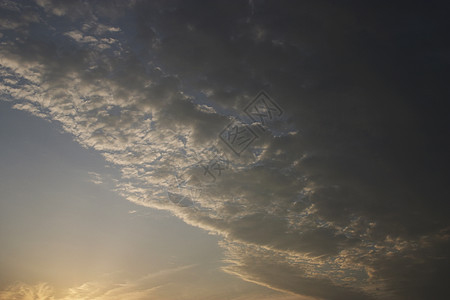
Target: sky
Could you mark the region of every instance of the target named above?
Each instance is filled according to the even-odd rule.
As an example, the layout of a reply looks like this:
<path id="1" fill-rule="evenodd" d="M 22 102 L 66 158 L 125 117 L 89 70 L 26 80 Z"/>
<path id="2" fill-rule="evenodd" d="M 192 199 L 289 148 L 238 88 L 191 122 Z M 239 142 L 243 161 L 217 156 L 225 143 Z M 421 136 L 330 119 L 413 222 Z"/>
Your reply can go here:
<path id="1" fill-rule="evenodd" d="M 448 6 L 444 1 L 265 1 L 134 0 L 130 1 L 0 0 L 0 245 L 0 299 L 40 300 L 173 299 L 294 300 L 449 299 L 450 291 L 447 282 L 450 277 L 449 132 L 450 54 Z"/>

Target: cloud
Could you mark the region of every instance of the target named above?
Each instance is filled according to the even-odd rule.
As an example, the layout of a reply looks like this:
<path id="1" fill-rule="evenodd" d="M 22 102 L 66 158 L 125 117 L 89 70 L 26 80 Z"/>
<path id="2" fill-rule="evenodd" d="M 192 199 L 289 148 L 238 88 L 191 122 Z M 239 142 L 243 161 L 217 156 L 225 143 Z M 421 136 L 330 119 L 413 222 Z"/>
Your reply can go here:
<path id="1" fill-rule="evenodd" d="M 88 172 L 88 173 L 91 178 L 91 182 L 95 184 L 103 184 L 103 179 L 101 175 L 95 172 Z"/>
<path id="2" fill-rule="evenodd" d="M 0 292 L 0 299 L 41 300 L 48 300 L 59 299 L 63 300 L 104 299 L 147 299 L 155 296 L 155 292 L 161 287 L 169 283 L 167 276 L 172 276 L 193 266 L 185 266 L 183 267 L 161 271 L 157 273 L 147 275 L 139 279 L 122 282 L 107 278 L 101 281 L 95 282 L 87 282 L 75 287 L 69 288 L 63 291 L 57 291 L 47 283 L 41 283 L 34 285 L 30 285 L 23 283 L 17 283 L 7 288 Z"/>
<path id="3" fill-rule="evenodd" d="M 5 300 L 9 299 L 28 300 L 51 300 L 55 299 L 54 294 L 54 289 L 46 283 L 41 283 L 34 285 L 29 285 L 21 283 L 17 283 L 13 285 L 6 288 L 0 292 L 0 299 Z"/>
<path id="4" fill-rule="evenodd" d="M 264 289 L 249 288 L 237 283 L 223 286 L 223 282 L 219 282 L 208 274 L 201 273 L 202 269 L 195 265 L 187 265 L 159 271 L 135 278 L 123 279 L 124 274 L 108 274 L 96 281 L 89 281 L 73 287 L 57 289 L 46 283 L 31 285 L 23 283 L 17 283 L 0 290 L 0 299 L 35 300 L 75 300 L 128 299 L 132 300 L 151 299 L 182 299 L 186 300 L 193 299 L 222 299 L 226 298 L 235 300 L 246 299 L 306 300 L 311 300 L 311 298 L 298 297 L 294 295 L 290 296 Z"/>
<path id="5" fill-rule="evenodd" d="M 355 286 L 356 277 L 353 277 L 359 275 L 357 271 L 352 272 L 339 270 L 330 264 L 320 262 L 320 261 L 286 255 L 255 246 L 247 246 L 244 244 L 236 244 L 227 246 L 229 262 L 233 264 L 223 269 L 227 272 L 239 275 L 242 279 L 254 282 L 269 282 L 268 286 L 272 288 L 284 291 L 313 296 L 320 299 L 373 299 Z M 333 274 L 333 277 L 323 275 L 325 269 L 328 274 Z M 341 281 L 339 285 L 336 281 Z M 290 262 L 291 259 L 296 262 Z"/>
<path id="6" fill-rule="evenodd" d="M 444 298 L 448 291 L 443 281 L 448 275 L 448 191 L 446 187 L 448 148 L 443 142 L 448 126 L 442 102 L 449 95 L 443 80 L 449 71 L 441 64 L 445 57 L 438 33 L 449 24 L 437 9 L 425 4 L 409 3 L 406 10 L 381 5 L 349 3 L 339 6 L 327 1 L 312 3 L 241 2 L 229 3 L 137 1 L 129 5 L 118 5 L 37 1 L 44 10 L 34 18 L 19 17 L 18 13 L 3 26 L 1 49 L 2 94 L 14 107 L 58 123 L 82 145 L 99 151 L 107 161 L 120 166 L 122 177 L 115 189 L 127 199 L 142 205 L 169 210 L 188 223 L 222 235 L 231 266 L 225 270 L 247 280 L 300 295 L 329 299 L 419 299 L 430 296 Z M 284 111 L 282 118 L 263 131 L 248 120 L 243 110 L 261 88 L 267 90 Z M 234 120 L 246 121 L 259 138 L 237 158 L 218 137 L 221 131 Z M 219 148 L 230 161 L 229 167 L 213 182 L 206 180 L 204 168 L 214 156 L 212 148 Z M 53 27 L 50 16 L 61 18 L 58 28 Z M 29 8 L 17 5 L 6 10 L 24 11 Z M 28 25 L 39 20 L 39 30 Z M 25 28 L 12 35 L 11 28 Z"/>

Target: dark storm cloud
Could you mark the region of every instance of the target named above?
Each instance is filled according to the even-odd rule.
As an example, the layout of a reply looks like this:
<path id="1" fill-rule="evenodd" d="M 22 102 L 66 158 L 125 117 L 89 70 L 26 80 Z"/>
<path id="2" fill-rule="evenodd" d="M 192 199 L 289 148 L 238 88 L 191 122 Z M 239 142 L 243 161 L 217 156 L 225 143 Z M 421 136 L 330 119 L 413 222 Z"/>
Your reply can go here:
<path id="1" fill-rule="evenodd" d="M 101 151 L 107 160 L 122 166 L 123 179 L 118 188 L 130 201 L 171 210 L 187 222 L 223 234 L 230 243 L 224 244 L 234 265 L 228 270 L 246 279 L 298 294 L 329 299 L 402 299 L 447 298 L 449 293 L 444 281 L 449 277 L 448 190 L 448 104 L 449 43 L 445 37 L 448 24 L 443 3 L 401 2 L 392 3 L 348 1 L 338 4 L 330 1 L 298 2 L 276 1 L 140 1 L 125 3 L 38 1 L 40 9 L 30 4 L 18 8 L 10 3 L 3 8 L 10 21 L 2 22 L 2 92 L 20 101 L 15 107 L 58 121 L 84 145 Z M 246 119 L 242 109 L 264 88 L 284 110 L 283 118 L 263 132 L 253 123 L 258 139 L 239 158 L 217 141 L 219 133 L 234 118 Z M 205 151 L 213 143 L 232 157 L 230 170 L 222 174 L 214 184 L 201 184 L 202 173 L 192 165 L 206 160 Z M 53 31 L 52 22 L 60 22 L 51 38 L 46 32 Z M 164 189 L 169 190 L 169 201 L 161 196 Z M 176 199 L 188 199 L 189 205 L 180 205 Z M 21 17 L 17 9 L 31 11 Z M 39 26 L 29 27 L 39 21 Z"/>
<path id="2" fill-rule="evenodd" d="M 270 148 L 279 148 L 285 159 L 277 167 L 301 158 L 296 171 L 307 176 L 313 188 L 309 198 L 318 216 L 343 228 L 349 228 L 356 237 L 376 243 L 385 241 L 388 237 L 412 242 L 448 227 L 448 191 L 446 187 L 448 171 L 440 166 L 448 165 L 448 147 L 444 140 L 449 128 L 446 115 L 448 94 L 444 78 L 448 78 L 448 61 L 444 54 L 450 45 L 442 38 L 448 25 L 441 6 L 417 2 L 364 4 L 353 2 L 340 5 L 322 1 L 313 3 L 263 2 L 254 1 L 253 14 L 245 4 L 180 3 L 173 9 L 158 11 L 155 21 L 162 34 L 160 59 L 192 88 L 212 90 L 210 100 L 223 106 L 242 107 L 244 100 L 237 95 L 252 94 L 256 86 L 268 89 L 291 114 L 293 121 L 301 131 L 300 137 L 282 146 L 275 140 L 264 155 L 270 161 L 275 157 Z M 261 223 L 274 225 L 263 237 L 273 242 L 283 235 L 283 222 L 258 221 L 252 215 L 255 233 L 265 227 Z M 414 268 L 419 278 L 421 263 L 412 268 L 413 262 L 426 258 L 416 252 L 413 259 L 401 258 L 405 267 L 404 276 Z M 432 280 L 427 283 L 432 291 L 442 290 L 442 282 Z M 248 227 L 241 224 L 245 217 L 235 226 L 245 236 Z M 384 257 L 377 257 L 374 266 L 387 264 Z M 446 264 L 440 268 L 435 266 L 435 273 L 448 272 Z M 243 238 L 253 242 L 259 238 L 257 234 Z M 430 266 L 440 256 L 430 256 Z M 248 197 L 260 203 L 261 197 Z M 146 4 L 139 7 L 142 13 Z"/>

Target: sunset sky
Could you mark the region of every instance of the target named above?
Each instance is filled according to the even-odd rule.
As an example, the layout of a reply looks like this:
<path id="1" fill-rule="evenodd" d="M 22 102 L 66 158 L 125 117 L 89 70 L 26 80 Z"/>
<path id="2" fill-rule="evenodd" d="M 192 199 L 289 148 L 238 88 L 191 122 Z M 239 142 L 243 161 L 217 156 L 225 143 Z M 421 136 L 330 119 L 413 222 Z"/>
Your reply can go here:
<path id="1" fill-rule="evenodd" d="M 274 1 L 268 0 L 228 1 L 155 0 L 109 1 L 40 0 L 20 1 L 0 0 L 0 300 L 129 300 L 153 299 L 158 300 L 293 300 L 450 299 L 450 204 L 449 82 L 450 76 L 449 7 L 442 1 Z"/>

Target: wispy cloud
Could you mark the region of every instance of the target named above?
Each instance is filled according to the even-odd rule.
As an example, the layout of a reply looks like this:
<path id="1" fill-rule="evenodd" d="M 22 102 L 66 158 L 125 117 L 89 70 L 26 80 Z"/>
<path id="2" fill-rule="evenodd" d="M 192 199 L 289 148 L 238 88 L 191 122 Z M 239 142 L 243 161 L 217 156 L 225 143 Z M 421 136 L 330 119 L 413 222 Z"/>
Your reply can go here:
<path id="1" fill-rule="evenodd" d="M 191 265 L 162 271 L 144 276 L 135 280 L 121 282 L 110 279 L 97 282 L 87 282 L 75 287 L 61 291 L 57 291 L 47 283 L 41 283 L 34 285 L 30 285 L 23 283 L 17 283 L 7 288 L 0 292 L 0 299 L 41 300 L 51 300 L 55 299 L 64 300 L 75 300 L 126 299 L 134 300 L 143 299 L 147 299 L 155 296 L 155 292 L 160 288 L 171 283 L 168 277 L 184 271 L 192 267 Z M 162 296 L 160 299 L 164 299 Z"/>
<path id="2" fill-rule="evenodd" d="M 300 300 L 311 300 L 312 298 L 276 293 L 256 291 L 251 289 L 242 289 L 239 285 L 235 285 L 232 290 L 213 279 L 201 274 L 201 270 L 195 264 L 163 270 L 136 278 L 127 280 L 123 279 L 119 280 L 111 273 L 96 281 L 86 282 L 77 286 L 68 288 L 57 288 L 45 283 L 31 285 L 19 282 L 0 291 L 0 299 L 35 300 L 77 300 L 128 299 L 132 300 L 151 299 L 157 299 L 161 300 L 176 299 L 192 300 L 197 299 L 215 299 L 219 300 L 225 298 L 234 300 L 249 299 Z"/>

